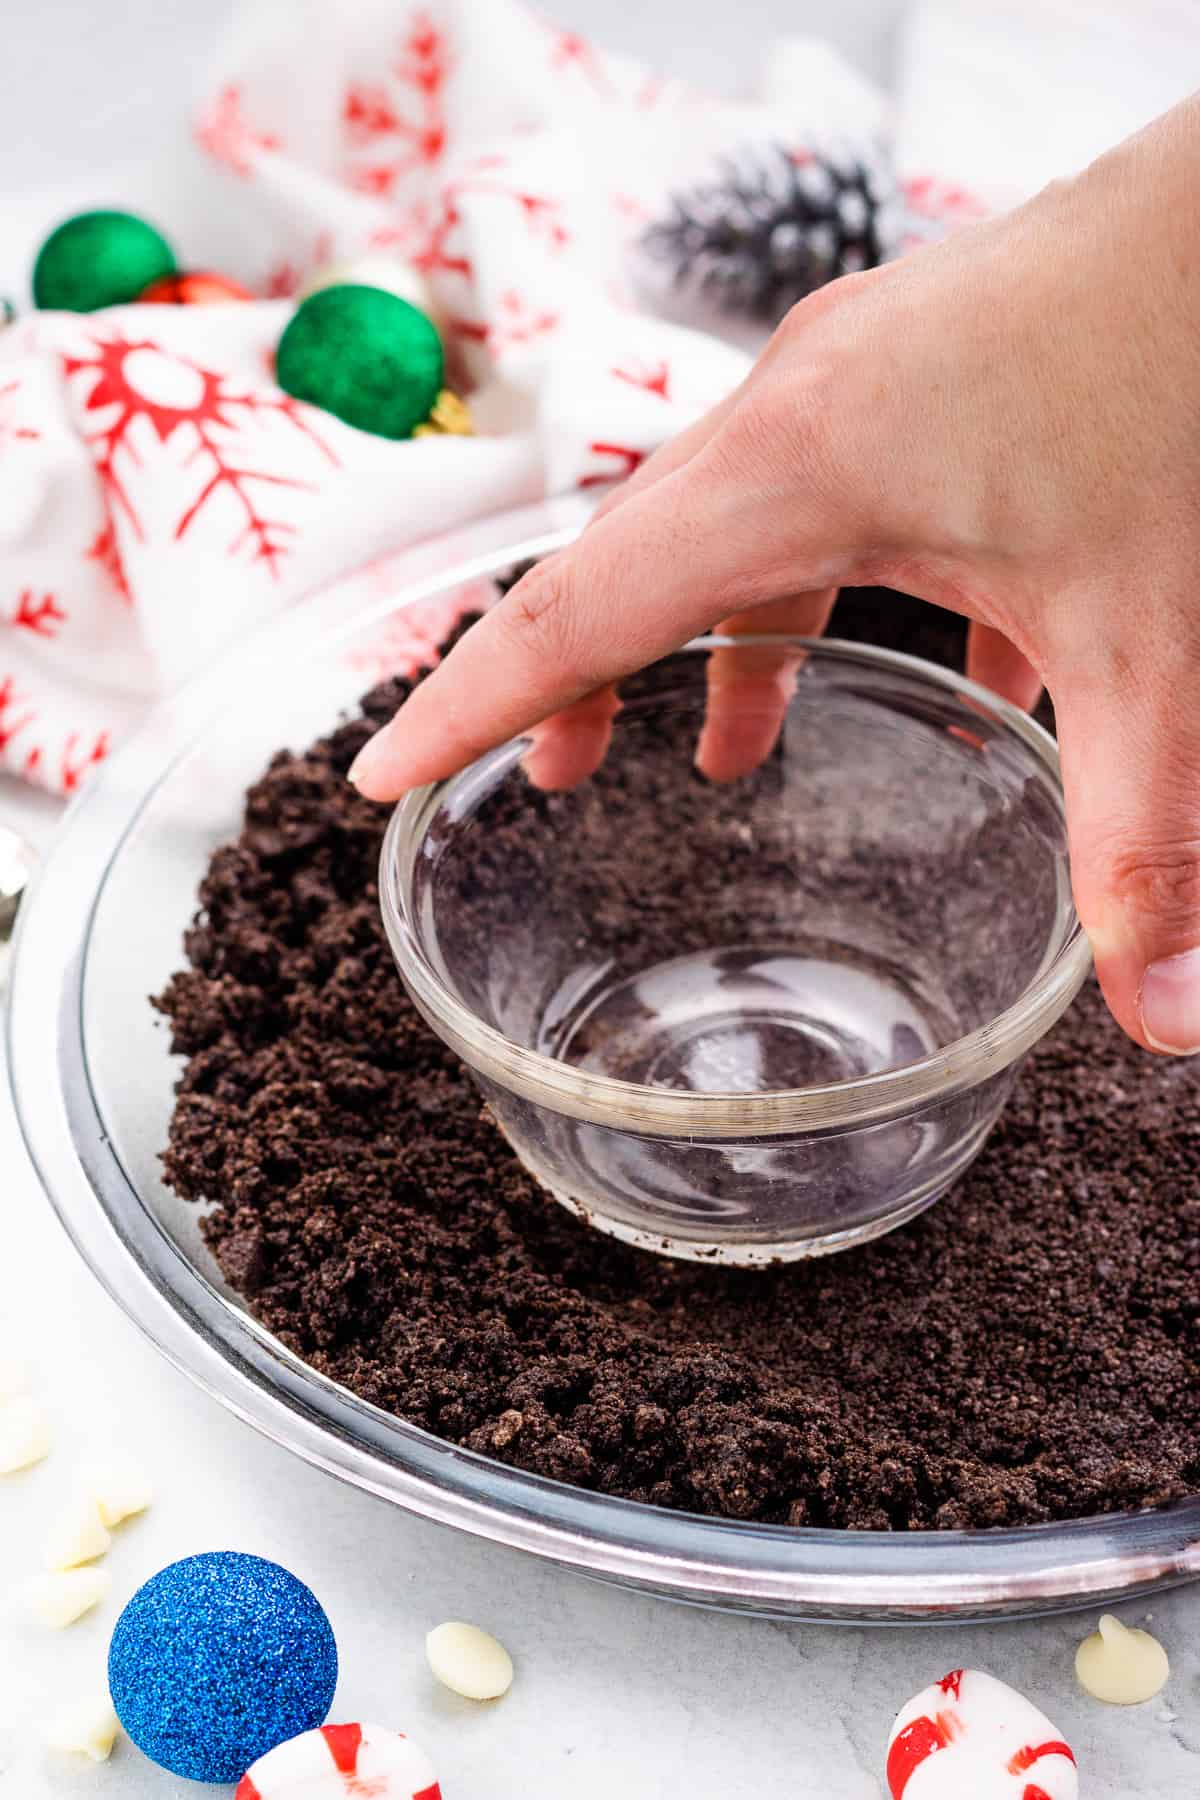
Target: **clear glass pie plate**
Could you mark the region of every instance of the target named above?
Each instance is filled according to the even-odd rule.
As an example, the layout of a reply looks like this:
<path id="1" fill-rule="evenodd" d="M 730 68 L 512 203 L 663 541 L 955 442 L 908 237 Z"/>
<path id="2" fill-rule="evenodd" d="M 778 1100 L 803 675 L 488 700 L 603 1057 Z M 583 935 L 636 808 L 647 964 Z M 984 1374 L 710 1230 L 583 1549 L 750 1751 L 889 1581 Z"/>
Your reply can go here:
<path id="1" fill-rule="evenodd" d="M 181 963 L 181 941 L 210 852 L 237 831 L 244 791 L 280 745 L 303 746 L 328 729 L 388 665 L 389 648 L 412 638 L 412 621 L 425 619 L 430 642 L 442 636 L 464 589 L 571 540 L 592 511 L 583 499 L 546 504 L 464 529 L 328 590 L 262 634 L 154 716 L 135 742 L 103 769 L 68 815 L 22 915 L 9 999 L 9 1062 L 20 1123 L 48 1194 L 75 1244 L 109 1292 L 169 1359 L 245 1420 L 317 1466 L 412 1511 L 593 1576 L 688 1602 L 777 1616 L 878 1623 L 1015 1616 L 1113 1600 L 1200 1575 L 1200 1497 L 1167 1509 L 996 1532 L 849 1532 L 739 1523 L 634 1504 L 531 1476 L 453 1446 L 357 1398 L 292 1355 L 243 1308 L 203 1244 L 198 1213 L 166 1188 L 159 1168 L 178 1070 L 148 999 Z"/>

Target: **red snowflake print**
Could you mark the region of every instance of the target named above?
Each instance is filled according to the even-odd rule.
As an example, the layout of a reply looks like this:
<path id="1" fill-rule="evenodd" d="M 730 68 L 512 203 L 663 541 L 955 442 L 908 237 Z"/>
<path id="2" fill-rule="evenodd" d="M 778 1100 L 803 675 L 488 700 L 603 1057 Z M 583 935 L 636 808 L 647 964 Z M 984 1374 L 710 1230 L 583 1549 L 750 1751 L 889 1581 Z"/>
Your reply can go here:
<path id="1" fill-rule="evenodd" d="M 597 92 L 612 96 L 615 91 L 601 58 L 588 40 L 579 33 L 561 30 L 547 20 L 541 20 L 551 37 L 550 66 L 557 71 L 578 71 Z"/>
<path id="2" fill-rule="evenodd" d="M 197 122 L 195 130 L 197 140 L 203 149 L 244 178 L 252 176 L 258 152 L 278 150 L 282 145 L 278 136 L 253 129 L 244 116 L 242 90 L 238 84 L 229 84 L 223 88 Z"/>
<path id="3" fill-rule="evenodd" d="M 652 216 L 652 210 L 646 203 L 636 196 L 625 192 L 617 192 L 612 197 L 612 204 L 615 211 L 630 222 L 631 226 L 637 226 L 648 222 Z"/>
<path id="4" fill-rule="evenodd" d="M 66 737 L 61 752 L 59 764 L 59 784 L 62 792 L 67 795 L 75 794 L 85 774 L 107 756 L 110 747 L 109 734 L 103 731 L 88 742 L 80 734 L 73 732 Z"/>
<path id="5" fill-rule="evenodd" d="M 564 249 L 571 236 L 562 220 L 562 204 L 559 200 L 504 181 L 501 173 L 507 165 L 506 157 L 495 155 L 478 159 L 460 177 L 444 186 L 438 208 L 432 211 L 421 204 L 413 207 L 398 232 L 415 267 L 425 272 L 442 271 L 469 277 L 473 272 L 469 257 L 451 247 L 450 240 L 463 221 L 462 201 L 465 197 L 493 196 L 516 204 L 531 234 L 553 251 Z"/>
<path id="6" fill-rule="evenodd" d="M 392 107 L 385 89 L 356 83 L 348 89 L 343 109 L 343 119 L 349 136 L 356 141 L 368 141 L 374 137 L 398 135 L 402 130 L 403 122 Z"/>
<path id="7" fill-rule="evenodd" d="M 555 329 L 560 321 L 560 314 L 548 311 L 535 311 L 515 290 L 508 290 L 499 296 L 496 320 L 492 324 L 466 320 L 451 320 L 451 328 L 467 339 L 484 344 L 496 356 L 511 347 L 525 345 Z"/>
<path id="8" fill-rule="evenodd" d="M 425 272 L 438 271 L 457 274 L 469 279 L 472 272 L 472 263 L 465 255 L 450 248 L 449 240 L 462 221 L 455 188 L 451 187 L 442 195 L 440 208 L 433 214 L 423 205 L 419 204 L 410 211 L 403 229 L 412 247 L 410 254 L 415 267 Z"/>
<path id="9" fill-rule="evenodd" d="M 263 284 L 263 295 L 267 298 L 289 298 L 296 294 L 306 274 L 331 260 L 333 251 L 333 237 L 331 231 L 325 230 L 315 234 L 310 260 L 303 265 L 284 258 L 272 265 Z"/>
<path id="10" fill-rule="evenodd" d="M 229 548 L 232 556 L 250 544 L 253 557 L 276 575 L 296 526 L 264 513 L 258 494 L 261 487 L 279 487 L 315 491 L 312 483 L 267 469 L 243 466 L 233 459 L 239 429 L 250 416 L 274 414 L 317 447 L 327 462 L 336 467 L 339 460 L 307 422 L 306 409 L 288 395 L 230 392 L 225 377 L 174 353 L 169 355 L 149 340 L 133 341 L 121 337 L 92 339 L 93 356 L 63 358 L 67 376 L 93 376 L 84 405 L 85 414 L 102 416 L 88 440 L 111 507 L 122 515 L 139 540 L 145 532 L 122 476 L 122 467 L 138 465 L 138 454 L 130 439 L 131 427 L 144 419 L 163 445 L 187 429 L 195 439 L 187 464 L 200 464 L 205 478 L 176 524 L 173 536 L 178 542 L 217 493 L 232 494 L 244 514 L 245 526 Z M 151 357 L 170 375 L 180 397 L 173 403 L 148 395 L 128 366 L 136 357 Z"/>
<path id="11" fill-rule="evenodd" d="M 358 165 L 350 174 L 350 185 L 358 192 L 374 198 L 388 198 L 392 194 L 401 171 L 395 164 Z"/>
<path id="12" fill-rule="evenodd" d="M 97 533 L 85 554 L 88 560 L 96 562 L 107 572 L 121 598 L 130 603 L 132 598 L 117 540 L 114 526 L 110 516 Z"/>
<path id="13" fill-rule="evenodd" d="M 456 196 L 473 195 L 489 195 L 509 200 L 517 205 L 531 233 L 552 250 L 561 250 L 570 240 L 570 235 L 562 220 L 562 202 L 546 195 L 531 192 L 525 187 L 512 185 L 501 178 L 506 159 L 498 155 L 478 161 L 456 185 Z"/>
<path id="14" fill-rule="evenodd" d="M 461 222 L 457 215 L 443 225 L 441 210 L 436 210 L 426 202 L 417 201 L 405 208 L 398 217 L 376 226 L 369 234 L 365 244 L 368 251 L 383 250 L 427 271 L 435 267 L 451 267 L 460 273 L 469 273 L 470 265 L 465 259 L 449 260 L 443 254 L 445 236 Z"/>
<path id="15" fill-rule="evenodd" d="M 36 599 L 33 589 L 25 589 L 19 597 L 16 609 L 10 621 L 15 627 L 26 629 L 36 636 L 51 639 L 55 637 L 59 626 L 66 621 L 67 614 L 58 606 L 53 594 L 47 593 Z"/>
<path id="16" fill-rule="evenodd" d="M 347 89 L 341 117 L 350 143 L 373 149 L 372 159 L 351 166 L 348 177 L 351 187 L 377 197 L 389 197 L 403 176 L 438 163 L 448 143 L 443 92 L 451 71 L 451 61 L 445 37 L 426 12 L 418 12 L 390 73 L 411 95 L 407 108 L 398 108 L 385 86 L 355 82 Z M 384 143 L 392 146 L 390 153 L 380 151 Z"/>
<path id="17" fill-rule="evenodd" d="M 65 736 L 53 765 L 55 782 L 59 791 L 65 795 L 72 795 L 78 790 L 88 772 L 107 757 L 110 747 L 109 733 L 104 730 L 91 736 L 72 730 Z M 11 678 L 0 679 L 0 754 L 4 753 L 15 738 L 30 727 L 37 718 L 36 711 L 27 708 L 13 717 L 13 708 L 21 704 L 14 692 Z M 47 760 L 45 743 L 30 745 L 22 756 L 20 764 L 23 773 L 29 778 L 40 774 Z"/>
<path id="18" fill-rule="evenodd" d="M 30 425 L 14 423 L 10 416 L 22 385 L 19 379 L 0 384 L 0 451 L 9 442 L 39 440 L 41 433 Z"/>
<path id="19" fill-rule="evenodd" d="M 628 367 L 616 366 L 610 371 L 614 377 L 666 400 L 670 400 L 669 387 L 670 372 L 668 363 L 663 359 L 651 365 L 634 364 Z"/>
<path id="20" fill-rule="evenodd" d="M 273 264 L 268 272 L 263 285 L 264 298 L 289 298 L 295 295 L 303 278 L 300 266 L 287 259 L 283 259 Z"/>
<path id="21" fill-rule="evenodd" d="M 619 467 L 591 472 L 580 477 L 577 485 L 582 489 L 606 484 L 620 478 L 625 478 L 632 474 L 646 458 L 646 452 L 639 449 L 603 442 L 592 442 L 588 448 L 593 455 L 617 460 Z"/>
<path id="22" fill-rule="evenodd" d="M 512 195 L 522 210 L 532 231 L 543 238 L 554 249 L 562 248 L 569 240 L 569 234 L 561 219 L 561 202 L 542 195 L 514 191 Z"/>
<path id="23" fill-rule="evenodd" d="M 28 728 L 37 717 L 36 711 L 31 709 L 17 692 L 12 676 L 0 677 L 0 754 L 4 753 L 15 738 Z"/>

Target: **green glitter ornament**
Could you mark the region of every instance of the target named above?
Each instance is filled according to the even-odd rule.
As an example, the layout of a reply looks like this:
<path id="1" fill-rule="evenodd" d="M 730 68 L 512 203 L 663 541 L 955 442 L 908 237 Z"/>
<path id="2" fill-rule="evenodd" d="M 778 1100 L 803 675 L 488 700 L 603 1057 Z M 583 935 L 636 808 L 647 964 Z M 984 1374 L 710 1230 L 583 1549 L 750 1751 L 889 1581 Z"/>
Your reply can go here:
<path id="1" fill-rule="evenodd" d="M 443 387 L 444 355 L 440 337 L 426 314 L 391 292 L 365 285 L 345 284 L 320 289 L 302 302 L 285 329 L 277 348 L 276 373 L 279 384 L 289 394 L 318 406 L 363 431 L 391 439 L 406 439 L 431 415 Z"/>
<path id="2" fill-rule="evenodd" d="M 150 283 L 174 272 L 177 264 L 169 245 L 151 225 L 131 214 L 114 211 L 97 211 L 76 215 L 59 226 L 41 246 L 33 271 L 33 296 L 38 308 L 88 312 L 107 306 L 133 302 Z"/>

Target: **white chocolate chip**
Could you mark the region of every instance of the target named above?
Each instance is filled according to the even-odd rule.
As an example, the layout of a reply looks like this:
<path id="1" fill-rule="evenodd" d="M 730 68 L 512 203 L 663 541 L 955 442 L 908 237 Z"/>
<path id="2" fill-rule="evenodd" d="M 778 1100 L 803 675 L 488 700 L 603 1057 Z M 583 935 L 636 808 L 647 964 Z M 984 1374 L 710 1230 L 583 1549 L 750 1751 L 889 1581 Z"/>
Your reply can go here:
<path id="1" fill-rule="evenodd" d="M 65 1706 L 47 1725 L 44 1738 L 50 1748 L 63 1752 L 85 1755 L 95 1762 L 106 1761 L 111 1754 L 119 1728 L 119 1721 L 108 1692 L 105 1688 Z"/>
<path id="2" fill-rule="evenodd" d="M 74 1622 L 107 1597 L 111 1586 L 111 1575 L 105 1570 L 92 1566 L 41 1575 L 30 1582 L 25 1589 L 26 1602 L 31 1613 L 51 1628 L 62 1629 Z"/>
<path id="3" fill-rule="evenodd" d="M 458 1621 L 449 1621 L 433 1629 L 426 1638 L 426 1652 L 429 1665 L 435 1677 L 452 1691 L 472 1700 L 488 1700 L 498 1698 L 507 1692 L 513 1680 L 513 1664 L 507 1651 L 495 1638 L 478 1627 Z"/>
<path id="4" fill-rule="evenodd" d="M 44 1566 L 51 1570 L 68 1570 L 103 1556 L 111 1546 L 111 1537 L 102 1520 L 97 1500 L 89 1495 L 78 1497 L 55 1520 L 45 1541 L 43 1553 Z"/>
<path id="5" fill-rule="evenodd" d="M 0 1354 L 0 1403 L 28 1393 L 29 1381 L 29 1366 L 20 1358 L 12 1355 Z"/>
<path id="6" fill-rule="evenodd" d="M 1127 1627 L 1113 1615 L 1104 1615 L 1099 1621 L 1099 1630 L 1080 1643 L 1076 1656 L 1076 1673 L 1082 1687 L 1096 1699 L 1115 1705 L 1136 1705 L 1153 1698 L 1165 1685 L 1170 1673 L 1168 1656 L 1161 1644 L 1147 1631 Z"/>
<path id="7" fill-rule="evenodd" d="M 147 1509 L 153 1501 L 153 1490 L 145 1474 L 131 1462 L 113 1460 L 89 1469 L 85 1475 L 87 1492 L 94 1496 L 103 1525 L 110 1528 Z"/>
<path id="8" fill-rule="evenodd" d="M 39 1406 L 29 1396 L 19 1395 L 0 1404 L 0 1475 L 22 1470 L 42 1460 L 50 1451 L 51 1443 L 47 1422 Z"/>

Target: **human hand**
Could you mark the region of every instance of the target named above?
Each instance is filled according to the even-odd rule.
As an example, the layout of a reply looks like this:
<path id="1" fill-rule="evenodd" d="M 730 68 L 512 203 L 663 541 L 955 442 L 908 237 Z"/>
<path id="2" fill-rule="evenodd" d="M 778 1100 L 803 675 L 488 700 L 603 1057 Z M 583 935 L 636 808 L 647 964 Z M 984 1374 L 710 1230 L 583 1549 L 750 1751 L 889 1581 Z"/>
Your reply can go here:
<path id="1" fill-rule="evenodd" d="M 1193 172 L 1200 147 L 1200 103 L 1189 102 L 1070 182 L 1055 185 L 1023 208 L 898 263 L 824 288 L 790 313 L 740 390 L 643 465 L 572 547 L 540 563 L 464 639 L 361 755 L 351 775 L 365 794 L 383 800 L 452 772 L 493 745 L 539 724 L 530 773 L 546 785 L 572 785 L 602 759 L 617 702 L 611 684 L 704 630 L 820 632 L 840 584 L 890 586 L 956 610 L 972 620 L 969 674 L 1027 706 L 1046 682 L 1056 703 L 1077 903 L 1110 1007 L 1124 1028 L 1147 1047 L 1174 1053 L 1200 1050 L 1200 387 L 1200 233 L 1193 222 Z M 776 651 L 736 652 L 712 658 L 709 713 L 697 760 L 713 779 L 734 778 L 768 751 L 786 708 L 790 670 Z"/>

